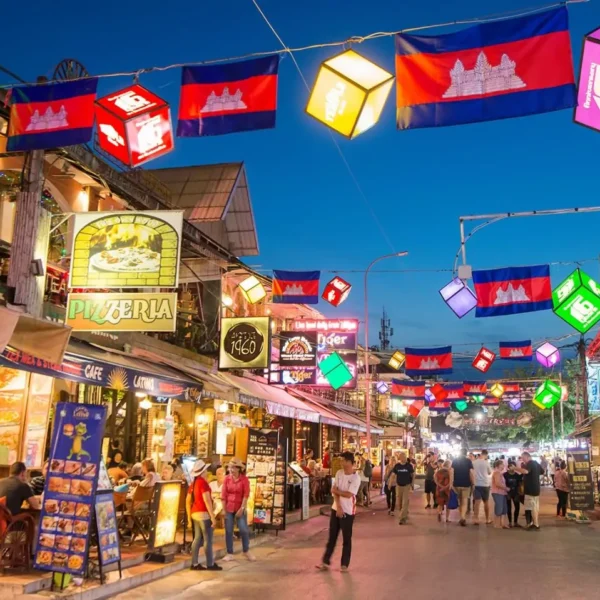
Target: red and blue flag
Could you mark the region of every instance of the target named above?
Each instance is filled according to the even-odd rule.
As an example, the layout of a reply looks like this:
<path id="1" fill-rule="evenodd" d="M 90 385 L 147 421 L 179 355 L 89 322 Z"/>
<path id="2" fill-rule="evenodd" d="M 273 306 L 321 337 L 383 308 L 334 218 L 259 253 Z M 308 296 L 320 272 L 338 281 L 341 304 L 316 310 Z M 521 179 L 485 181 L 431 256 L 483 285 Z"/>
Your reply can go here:
<path id="1" fill-rule="evenodd" d="M 407 129 L 454 125 L 516 117 L 576 107 L 576 92 L 567 11 L 566 6 L 533 15 L 476 25 L 455 33 L 438 36 L 416 36 L 400 34 L 396 36 L 397 124 L 399 129 Z"/>
<path id="2" fill-rule="evenodd" d="M 94 108 L 98 79 L 94 77 L 80 80 L 35 85 L 17 86 L 12 88 L 10 117 L 7 146 L 8 152 L 40 150 L 87 143 L 92 139 L 94 119 Z"/>
<path id="3" fill-rule="evenodd" d="M 220 135 L 238 132 L 274 128 L 276 122 L 277 86 L 279 55 L 272 55 L 266 57 L 228 64 L 183 67 L 182 72 L 182 80 L 177 133 L 178 137 L 194 137 Z"/>
<path id="4" fill-rule="evenodd" d="M 406 361 L 405 364 L 405 372 L 407 376 L 424 376 L 448 374 L 452 372 L 452 353 L 451 346 L 436 348 L 405 348 Z"/>
<path id="5" fill-rule="evenodd" d="M 447 392 L 448 392 L 447 401 L 463 400 L 465 397 L 464 383 L 443 383 L 442 385 Z"/>
<path id="6" fill-rule="evenodd" d="M 392 396 L 401 397 L 399 398 L 416 400 L 417 399 L 425 399 L 425 383 L 421 381 L 405 381 L 393 379 L 392 382 L 392 388 L 391 392 Z"/>
<path id="7" fill-rule="evenodd" d="M 532 344 L 531 340 L 523 340 L 525 341 L 505 342 L 499 342 L 499 355 L 500 359 L 505 359 L 525 361 L 531 361 L 533 357 Z"/>
<path id="8" fill-rule="evenodd" d="M 479 381 L 464 381 L 463 384 L 464 394 L 466 397 L 483 396 L 487 395 L 487 383 Z"/>
<path id="9" fill-rule="evenodd" d="M 318 304 L 319 298 L 319 289 L 320 271 L 293 271 L 273 270 L 273 278 L 272 291 L 273 295 L 272 302 L 277 303 L 302 304 Z"/>
<path id="10" fill-rule="evenodd" d="M 477 298 L 476 317 L 490 317 L 553 309 L 549 265 L 527 267 L 512 267 L 489 270 L 473 271 L 473 282 Z"/>

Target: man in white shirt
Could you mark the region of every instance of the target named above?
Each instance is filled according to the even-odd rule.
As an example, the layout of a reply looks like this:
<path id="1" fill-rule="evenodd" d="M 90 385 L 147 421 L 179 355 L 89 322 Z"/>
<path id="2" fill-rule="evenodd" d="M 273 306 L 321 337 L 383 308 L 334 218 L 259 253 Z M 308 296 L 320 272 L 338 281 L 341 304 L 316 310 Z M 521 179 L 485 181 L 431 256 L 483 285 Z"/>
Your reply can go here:
<path id="1" fill-rule="evenodd" d="M 490 490 L 492 470 L 489 461 L 488 450 L 482 450 L 481 454 L 473 463 L 473 467 L 475 480 L 474 495 L 474 526 L 479 524 L 480 505 L 483 502 L 486 523 L 489 524 L 492 522 L 490 518 L 489 509 Z"/>
<path id="2" fill-rule="evenodd" d="M 359 474 L 354 473 L 354 455 L 350 452 L 345 452 L 341 455 L 342 461 L 342 469 L 337 471 L 332 489 L 334 500 L 331 511 L 329 537 L 321 564 L 317 565 L 318 569 L 325 571 L 329 569 L 331 557 L 335 549 L 340 530 L 342 532 L 343 544 L 341 562 L 341 572 L 347 572 L 350 563 L 351 553 L 352 527 L 356 510 L 356 497 L 361 483 Z"/>

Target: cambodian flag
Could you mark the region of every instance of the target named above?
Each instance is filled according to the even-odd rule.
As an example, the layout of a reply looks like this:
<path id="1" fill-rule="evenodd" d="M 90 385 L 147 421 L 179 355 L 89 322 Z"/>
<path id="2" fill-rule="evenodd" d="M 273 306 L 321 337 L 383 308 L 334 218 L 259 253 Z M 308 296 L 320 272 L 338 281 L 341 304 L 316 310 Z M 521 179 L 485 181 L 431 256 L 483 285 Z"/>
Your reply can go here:
<path id="1" fill-rule="evenodd" d="M 452 350 L 450 345 L 446 347 L 425 349 L 421 348 L 405 348 L 406 359 L 405 366 L 405 372 L 407 376 L 425 376 L 447 374 L 452 372 Z"/>
<path id="2" fill-rule="evenodd" d="M 393 379 L 392 382 L 392 390 L 391 392 L 392 396 L 396 396 L 405 399 L 411 399 L 413 400 L 425 398 L 425 383 L 421 381 L 405 381 Z"/>
<path id="3" fill-rule="evenodd" d="M 507 342 L 499 342 L 499 356 L 501 359 L 505 359 L 525 361 L 531 361 L 533 357 L 532 346 L 531 340 L 523 340 L 525 341 Z"/>
<path id="4" fill-rule="evenodd" d="M 443 387 L 448 393 L 447 401 L 453 401 L 460 400 L 464 399 L 465 395 L 464 384 L 462 383 L 442 383 Z"/>
<path id="5" fill-rule="evenodd" d="M 498 406 L 500 403 L 500 399 L 499 399 L 492 395 L 487 395 L 484 400 L 482 404 L 489 406 Z"/>
<path id="6" fill-rule="evenodd" d="M 570 108 L 576 106 L 576 91 L 566 6 L 556 9 L 532 15 L 476 25 L 455 33 L 437 36 L 414 36 L 400 34 L 396 36 L 397 112 L 397 125 L 399 129 L 407 129 L 461 124 L 516 117 Z"/>
<path id="7" fill-rule="evenodd" d="M 447 401 L 443 401 L 441 402 L 437 401 L 433 401 L 429 403 L 429 410 L 434 411 L 438 413 L 443 413 L 450 412 L 451 408 L 451 403 Z"/>
<path id="8" fill-rule="evenodd" d="M 273 286 L 272 290 L 273 294 L 272 303 L 278 303 L 303 304 L 317 304 L 319 300 L 319 289 L 320 271 L 293 271 L 273 270 Z"/>
<path id="9" fill-rule="evenodd" d="M 481 395 L 485 396 L 487 393 L 487 382 L 469 381 L 464 381 L 463 384 L 464 394 L 466 397 L 481 396 Z"/>
<path id="10" fill-rule="evenodd" d="M 13 87 L 7 147 L 8 152 L 39 150 L 86 143 L 92 139 L 94 119 L 94 105 L 98 80 L 96 77 L 81 80 Z"/>
<path id="11" fill-rule="evenodd" d="M 256 59 L 226 64 L 183 67 L 177 136 L 182 137 L 193 137 L 219 135 L 237 132 L 274 128 L 276 120 L 277 94 L 277 86 L 279 55 L 273 55 Z"/>
<path id="12" fill-rule="evenodd" d="M 519 394 L 521 390 L 520 383 L 518 382 L 502 382 L 502 385 L 504 389 L 504 392 L 503 399 L 506 394 Z"/>
<path id="13" fill-rule="evenodd" d="M 476 317 L 490 317 L 552 309 L 552 292 L 550 278 L 550 270 L 548 264 L 539 266 L 499 268 L 491 270 L 473 271 L 473 282 L 477 298 Z"/>

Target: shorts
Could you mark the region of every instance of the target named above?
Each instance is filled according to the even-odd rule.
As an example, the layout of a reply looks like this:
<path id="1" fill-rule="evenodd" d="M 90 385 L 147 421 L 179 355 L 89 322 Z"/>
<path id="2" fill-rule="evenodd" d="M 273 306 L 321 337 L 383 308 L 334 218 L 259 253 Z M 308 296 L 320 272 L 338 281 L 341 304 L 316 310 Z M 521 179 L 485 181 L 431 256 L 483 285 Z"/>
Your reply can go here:
<path id="1" fill-rule="evenodd" d="M 425 480 L 425 493 L 434 494 L 436 493 L 436 485 L 434 481 L 430 480 Z"/>
<path id="2" fill-rule="evenodd" d="M 490 488 L 481 486 L 475 486 L 474 491 L 474 500 L 483 500 L 484 502 L 488 502 L 490 497 Z"/>
<path id="3" fill-rule="evenodd" d="M 494 513 L 496 517 L 499 517 L 507 514 L 507 496 L 500 494 L 492 494 L 494 502 Z"/>
<path id="4" fill-rule="evenodd" d="M 525 495 L 524 500 L 524 504 L 525 510 L 534 511 L 539 511 L 539 496 L 533 496 Z"/>

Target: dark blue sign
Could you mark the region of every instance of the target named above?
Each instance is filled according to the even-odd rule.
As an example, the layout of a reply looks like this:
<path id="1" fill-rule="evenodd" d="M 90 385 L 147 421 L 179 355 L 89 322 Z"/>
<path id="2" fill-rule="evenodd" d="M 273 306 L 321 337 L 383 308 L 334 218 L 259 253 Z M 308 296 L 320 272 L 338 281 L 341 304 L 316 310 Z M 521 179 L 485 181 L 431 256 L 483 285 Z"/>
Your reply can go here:
<path id="1" fill-rule="evenodd" d="M 97 528 L 99 551 L 99 556 L 103 565 L 115 563 L 120 561 L 120 551 L 119 540 L 113 494 L 111 489 L 110 492 L 97 495 L 95 501 L 95 511 Z"/>

